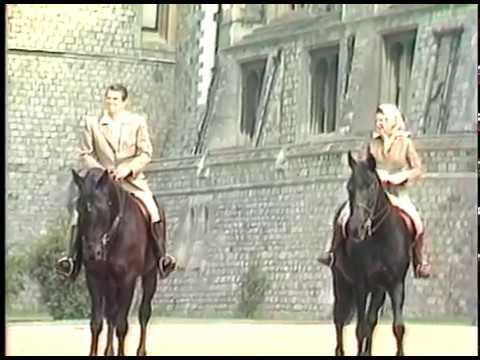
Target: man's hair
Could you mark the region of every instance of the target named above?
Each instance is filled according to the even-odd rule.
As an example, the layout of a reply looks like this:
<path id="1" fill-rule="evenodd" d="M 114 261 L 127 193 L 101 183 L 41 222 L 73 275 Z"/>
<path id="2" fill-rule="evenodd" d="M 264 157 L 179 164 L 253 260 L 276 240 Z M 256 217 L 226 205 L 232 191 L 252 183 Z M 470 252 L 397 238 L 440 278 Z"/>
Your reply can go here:
<path id="1" fill-rule="evenodd" d="M 108 86 L 105 92 L 105 97 L 110 89 L 112 91 L 120 92 L 122 93 L 121 98 L 122 96 L 122 101 L 125 101 L 128 97 L 128 93 L 127 89 L 124 85 L 120 84 L 113 84 L 109 86 Z"/>

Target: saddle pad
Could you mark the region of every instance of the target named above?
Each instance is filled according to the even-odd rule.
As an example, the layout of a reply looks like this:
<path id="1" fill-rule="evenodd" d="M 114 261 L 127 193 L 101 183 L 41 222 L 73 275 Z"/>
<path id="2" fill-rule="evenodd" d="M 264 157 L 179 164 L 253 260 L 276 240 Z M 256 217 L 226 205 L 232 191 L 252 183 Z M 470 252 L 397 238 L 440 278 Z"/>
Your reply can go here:
<path id="1" fill-rule="evenodd" d="M 416 235 L 415 232 L 416 232 L 415 227 L 413 221 L 407 212 L 403 211 L 401 208 L 397 207 L 395 207 L 399 213 L 407 227 L 408 231 L 414 236 Z"/>
<path id="2" fill-rule="evenodd" d="M 140 209 L 140 210 L 143 215 L 145 220 L 149 223 L 150 221 L 150 216 L 148 211 L 146 207 L 141 200 L 133 195 L 131 195 L 133 199 L 136 203 Z"/>

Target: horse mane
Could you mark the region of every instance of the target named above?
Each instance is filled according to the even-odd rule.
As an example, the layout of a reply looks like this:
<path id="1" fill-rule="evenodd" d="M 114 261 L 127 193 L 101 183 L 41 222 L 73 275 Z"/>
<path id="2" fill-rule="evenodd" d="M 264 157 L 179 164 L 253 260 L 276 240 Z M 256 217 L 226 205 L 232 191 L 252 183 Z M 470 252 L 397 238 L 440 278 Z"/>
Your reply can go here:
<path id="1" fill-rule="evenodd" d="M 384 187 L 381 180 L 379 175 L 376 169 L 376 163 L 374 168 L 370 169 L 367 159 L 361 159 L 357 161 L 357 165 L 361 165 L 362 171 L 367 171 L 373 173 L 378 185 L 380 186 L 380 189 L 387 202 L 391 205 L 391 202 L 387 195 L 387 192 Z"/>
<path id="2" fill-rule="evenodd" d="M 333 223 L 332 224 L 334 229 L 337 223 L 338 223 L 338 219 L 341 213 L 343 208 L 348 201 L 344 201 L 341 206 L 338 207 L 335 212 L 333 219 Z"/>
<path id="3" fill-rule="evenodd" d="M 100 180 L 106 181 L 109 186 L 111 186 L 120 201 L 124 199 L 124 196 L 128 196 L 128 192 L 123 189 L 121 185 L 114 181 L 105 169 L 97 168 L 90 168 L 86 174 L 84 178 L 86 180 L 90 180 L 87 186 L 91 189 L 95 189 L 98 184 Z"/>

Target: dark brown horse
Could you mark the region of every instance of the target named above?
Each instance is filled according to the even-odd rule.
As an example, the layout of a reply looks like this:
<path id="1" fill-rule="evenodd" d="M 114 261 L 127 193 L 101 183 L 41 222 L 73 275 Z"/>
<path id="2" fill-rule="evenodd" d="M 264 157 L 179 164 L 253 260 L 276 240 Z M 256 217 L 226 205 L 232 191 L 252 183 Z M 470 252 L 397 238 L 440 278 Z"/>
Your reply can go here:
<path id="1" fill-rule="evenodd" d="M 91 342 L 90 355 L 97 355 L 99 336 L 102 330 L 104 318 L 108 323 L 108 331 L 105 355 L 113 355 L 113 335 L 115 330 L 118 341 L 118 355 L 124 355 L 125 338 L 128 330 L 128 317 L 137 278 L 141 276 L 143 293 L 139 314 L 141 336 L 136 355 L 146 355 L 146 328 L 151 315 L 151 302 L 157 287 L 157 268 L 148 223 L 133 197 L 113 181 L 106 170 L 91 168 L 83 178 L 73 170 L 74 181 L 79 190 L 78 208 L 79 214 L 79 229 L 78 234 L 82 260 L 86 271 L 86 279 L 91 301 Z M 162 211 L 163 235 L 165 241 L 165 217 Z"/>
<path id="2" fill-rule="evenodd" d="M 347 237 L 335 250 L 335 262 L 332 268 L 334 293 L 334 321 L 336 329 L 337 343 L 335 351 L 336 355 L 344 355 L 343 338 L 343 329 L 351 320 L 356 309 L 357 319 L 356 335 L 359 355 L 371 355 L 373 332 L 378 320 L 378 313 L 385 301 L 387 292 L 391 300 L 393 312 L 393 330 L 397 345 L 397 355 L 403 355 L 403 340 L 405 329 L 403 317 L 403 309 L 405 294 L 405 279 L 410 261 L 410 253 L 413 235 L 408 229 L 398 210 L 392 206 L 382 186 L 376 171 L 376 162 L 368 150 L 367 161 L 357 161 L 348 153 L 349 166 L 352 172 L 347 184 L 351 214 L 347 226 Z M 334 220 L 334 236 L 341 236 L 342 229 L 337 220 L 341 211 L 337 211 Z"/>

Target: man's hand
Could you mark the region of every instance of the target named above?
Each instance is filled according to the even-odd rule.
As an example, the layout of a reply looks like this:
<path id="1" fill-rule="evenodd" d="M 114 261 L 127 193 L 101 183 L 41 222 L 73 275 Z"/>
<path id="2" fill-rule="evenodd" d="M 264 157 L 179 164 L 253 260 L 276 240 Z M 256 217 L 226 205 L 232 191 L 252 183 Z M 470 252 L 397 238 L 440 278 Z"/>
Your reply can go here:
<path id="1" fill-rule="evenodd" d="M 112 169 L 110 170 L 109 171 L 114 181 L 121 181 L 127 178 L 133 174 L 132 170 L 128 169 L 120 169 L 122 168 L 115 170 Z"/>

